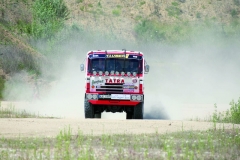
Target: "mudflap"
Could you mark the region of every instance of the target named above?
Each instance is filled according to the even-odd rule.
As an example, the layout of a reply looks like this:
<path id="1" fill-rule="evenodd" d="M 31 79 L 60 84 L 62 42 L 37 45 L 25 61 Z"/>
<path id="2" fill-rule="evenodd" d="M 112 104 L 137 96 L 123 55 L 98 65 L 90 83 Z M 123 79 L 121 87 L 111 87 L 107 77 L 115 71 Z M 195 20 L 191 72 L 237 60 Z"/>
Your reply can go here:
<path id="1" fill-rule="evenodd" d="M 133 118 L 134 119 L 143 119 L 144 109 L 144 102 L 142 102 L 140 103 L 134 107 Z"/>
<path id="2" fill-rule="evenodd" d="M 132 119 L 133 117 L 133 113 L 131 112 L 126 112 L 126 119 Z"/>

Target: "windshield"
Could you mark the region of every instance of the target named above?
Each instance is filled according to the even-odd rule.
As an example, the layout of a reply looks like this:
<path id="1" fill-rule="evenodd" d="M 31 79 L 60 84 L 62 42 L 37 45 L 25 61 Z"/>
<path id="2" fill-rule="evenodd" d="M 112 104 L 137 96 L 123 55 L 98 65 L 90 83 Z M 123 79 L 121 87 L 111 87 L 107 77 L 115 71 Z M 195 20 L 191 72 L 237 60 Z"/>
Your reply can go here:
<path id="1" fill-rule="evenodd" d="M 93 59 L 89 59 L 89 72 L 91 73 L 94 71 L 98 71 L 96 72 L 103 71 L 103 72 L 106 71 L 112 72 L 111 71 L 117 72 L 115 71 L 122 72 L 133 72 L 142 73 L 142 60 L 133 59 L 129 59 L 111 58 L 97 58 Z"/>

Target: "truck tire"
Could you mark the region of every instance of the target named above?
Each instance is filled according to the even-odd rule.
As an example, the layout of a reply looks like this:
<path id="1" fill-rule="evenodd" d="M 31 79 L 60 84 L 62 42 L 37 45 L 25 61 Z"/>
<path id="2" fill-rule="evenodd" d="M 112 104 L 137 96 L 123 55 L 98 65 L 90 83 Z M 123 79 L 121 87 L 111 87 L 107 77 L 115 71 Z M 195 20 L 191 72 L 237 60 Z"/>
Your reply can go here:
<path id="1" fill-rule="evenodd" d="M 140 103 L 134 107 L 133 118 L 134 119 L 143 119 L 144 107 L 144 102 L 142 102 Z"/>
<path id="2" fill-rule="evenodd" d="M 84 106 L 85 114 L 85 118 L 94 118 L 94 108 L 92 104 L 90 103 L 85 99 Z"/>

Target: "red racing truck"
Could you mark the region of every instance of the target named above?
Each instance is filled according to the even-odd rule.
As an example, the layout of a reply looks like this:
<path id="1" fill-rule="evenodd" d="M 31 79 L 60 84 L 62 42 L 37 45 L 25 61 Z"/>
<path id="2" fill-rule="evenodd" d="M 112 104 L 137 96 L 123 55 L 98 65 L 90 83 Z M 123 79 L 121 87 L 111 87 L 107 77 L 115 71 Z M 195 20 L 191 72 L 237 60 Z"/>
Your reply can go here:
<path id="1" fill-rule="evenodd" d="M 89 51 L 86 58 L 85 67 L 82 63 L 80 67 L 81 71 L 85 71 L 85 93 L 84 102 L 85 118 L 101 118 L 101 113 L 105 111 L 114 113 L 117 112 L 126 112 L 126 119 L 143 119 L 144 109 L 144 76 L 149 70 L 149 65 L 147 65 L 142 52 L 135 51 L 117 50 L 97 50 L 95 51 Z"/>

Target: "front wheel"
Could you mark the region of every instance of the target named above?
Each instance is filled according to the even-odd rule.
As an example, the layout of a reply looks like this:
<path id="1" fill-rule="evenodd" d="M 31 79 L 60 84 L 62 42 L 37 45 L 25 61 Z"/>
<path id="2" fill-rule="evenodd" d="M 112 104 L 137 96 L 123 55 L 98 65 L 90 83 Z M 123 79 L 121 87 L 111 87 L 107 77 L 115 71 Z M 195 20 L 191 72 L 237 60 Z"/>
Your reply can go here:
<path id="1" fill-rule="evenodd" d="M 134 107 L 133 118 L 134 119 L 143 119 L 144 107 L 144 102 L 142 102 L 140 103 Z"/>
<path id="2" fill-rule="evenodd" d="M 92 104 L 90 103 L 85 99 L 84 103 L 85 117 L 86 118 L 94 118 L 94 108 Z"/>

